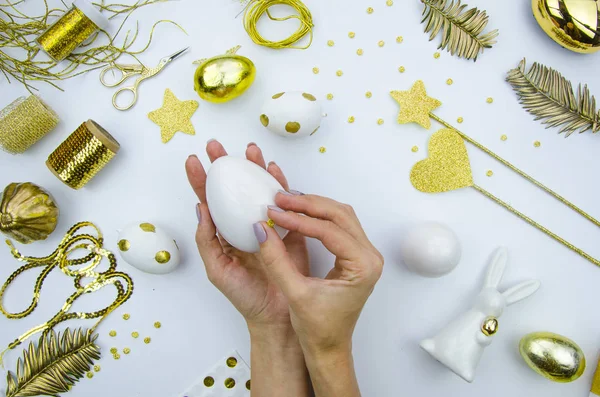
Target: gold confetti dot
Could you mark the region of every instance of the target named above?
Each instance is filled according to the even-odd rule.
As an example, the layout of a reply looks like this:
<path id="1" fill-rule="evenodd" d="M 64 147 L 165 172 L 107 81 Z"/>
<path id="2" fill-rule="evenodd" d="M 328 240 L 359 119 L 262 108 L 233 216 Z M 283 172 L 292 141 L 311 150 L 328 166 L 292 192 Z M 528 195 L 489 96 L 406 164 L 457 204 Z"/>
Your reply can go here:
<path id="1" fill-rule="evenodd" d="M 365 94 L 366 98 L 370 98 L 372 97 L 372 93 L 369 91 L 368 90 Z"/>
<path id="2" fill-rule="evenodd" d="M 120 354 L 116 353 L 114 354 L 113 355 L 113 359 L 118 360 L 121 358 Z"/>
<path id="3" fill-rule="evenodd" d="M 368 7 L 367 9 L 367 13 L 370 14 L 371 14 L 375 11 L 374 10 L 372 7 Z"/>
<path id="4" fill-rule="evenodd" d="M 352 31 L 348 33 L 348 37 L 352 39 L 353 38 L 355 38 L 355 32 L 352 32 Z"/>
<path id="5" fill-rule="evenodd" d="M 400 66 L 398 69 L 398 70 L 400 73 L 404 73 L 406 70 L 404 66 Z"/>
<path id="6" fill-rule="evenodd" d="M 125 320 L 129 320 L 130 318 L 130 314 L 127 313 L 123 315 L 123 319 Z"/>
<path id="7" fill-rule="evenodd" d="M 137 338 L 139 337 L 139 333 L 137 332 L 132 332 L 131 335 L 133 338 Z"/>
<path id="8" fill-rule="evenodd" d="M 123 353 L 127 355 L 130 354 L 131 350 L 131 349 L 127 347 L 123 349 Z"/>
<path id="9" fill-rule="evenodd" d="M 100 372 L 101 368 L 100 365 L 94 365 L 93 369 L 94 369 L 95 372 Z"/>
<path id="10" fill-rule="evenodd" d="M 329 93 L 328 95 L 327 93 L 327 98 L 328 100 L 332 100 L 334 97 L 335 96 L 331 93 Z"/>
<path id="11" fill-rule="evenodd" d="M 403 36 L 397 36 L 396 38 L 396 42 L 398 43 L 402 43 L 403 41 Z"/>
<path id="12" fill-rule="evenodd" d="M 248 380 L 246 383 L 246 388 L 247 390 L 251 390 L 251 380 Z"/>
<path id="13" fill-rule="evenodd" d="M 270 219 L 266 222 L 269 227 L 274 228 L 275 224 L 275 222 L 271 219 Z"/>
<path id="14" fill-rule="evenodd" d="M 380 119 L 377 120 L 377 124 L 379 125 L 383 125 L 384 124 L 384 120 L 380 118 Z"/>
<path id="15" fill-rule="evenodd" d="M 226 361 L 227 366 L 231 368 L 237 367 L 236 366 L 238 362 L 236 358 L 234 357 L 229 357 Z"/>
<path id="16" fill-rule="evenodd" d="M 391 6 L 393 5 L 393 1 L 391 0 L 387 0 L 386 3 L 387 6 Z"/>
<path id="17" fill-rule="evenodd" d="M 357 49 L 356 53 L 358 54 L 356 55 L 362 56 L 364 52 L 363 53 L 363 49 L 359 48 L 360 49 Z"/>
<path id="18" fill-rule="evenodd" d="M 355 119 L 355 118 L 354 116 L 350 116 L 349 118 L 348 116 L 348 123 L 354 123 Z"/>
<path id="19" fill-rule="evenodd" d="M 488 97 L 486 100 L 487 103 L 489 104 L 493 103 L 493 99 L 492 97 Z"/>
<path id="20" fill-rule="evenodd" d="M 328 46 L 333 47 L 334 45 L 335 44 L 333 40 L 328 40 L 327 43 Z"/>
<path id="21" fill-rule="evenodd" d="M 160 329 L 162 326 L 161 322 L 158 322 L 158 321 L 154 323 L 154 327 L 158 329 Z"/>
<path id="22" fill-rule="evenodd" d="M 413 153 L 417 153 L 419 150 L 418 146 L 413 146 L 411 150 Z"/>
<path id="23" fill-rule="evenodd" d="M 434 56 L 435 60 L 436 59 L 440 58 L 441 54 L 439 52 L 435 52 L 433 56 Z"/>
<path id="24" fill-rule="evenodd" d="M 378 43 L 379 48 L 380 47 L 383 47 L 385 44 L 386 43 L 382 40 L 381 39 Z"/>
<path id="25" fill-rule="evenodd" d="M 453 84 L 453 80 L 450 78 L 448 79 L 447 79 L 446 83 L 447 85 L 451 85 Z"/>
<path id="26" fill-rule="evenodd" d="M 94 373 L 90 371 L 86 373 L 87 378 L 91 378 L 90 379 L 94 377 Z"/>
<path id="27" fill-rule="evenodd" d="M 494 174 L 492 170 L 488 170 L 486 173 L 486 174 L 488 177 L 492 177 Z"/>
<path id="28" fill-rule="evenodd" d="M 340 77 L 343 75 L 343 71 L 342 70 L 338 70 L 337 72 L 336 70 L 336 74 L 339 78 Z"/>
<path id="29" fill-rule="evenodd" d="M 325 153 L 326 152 L 326 148 L 322 146 L 322 147 L 319 148 L 319 152 L 321 153 Z"/>
<path id="30" fill-rule="evenodd" d="M 234 379 L 232 378 L 227 378 L 224 383 L 224 384 L 227 389 L 231 389 L 234 388 L 236 383 Z"/>
<path id="31" fill-rule="evenodd" d="M 206 387 L 211 387 L 213 386 L 215 382 L 213 377 L 209 376 L 205 378 L 203 382 Z"/>
<path id="32" fill-rule="evenodd" d="M 506 141 L 508 139 L 507 135 L 502 135 L 500 139 L 503 141 Z"/>
<path id="33" fill-rule="evenodd" d="M 144 337 L 144 342 L 145 344 L 149 344 L 151 343 L 151 339 L 150 337 L 146 337 L 145 339 Z"/>
<path id="34" fill-rule="evenodd" d="M 534 147 L 536 147 L 536 148 L 541 146 L 541 142 L 539 141 L 535 141 L 534 143 Z"/>
<path id="35" fill-rule="evenodd" d="M 463 117 L 458 117 L 457 120 L 458 123 L 462 123 L 464 121 Z"/>
<path id="36" fill-rule="evenodd" d="M 319 72 L 319 68 L 317 67 L 313 67 L 312 71 L 313 71 L 314 74 L 318 74 Z"/>
<path id="37" fill-rule="evenodd" d="M 115 347 L 114 347 L 110 349 L 110 353 L 112 354 L 116 354 L 118 351 L 119 350 Z"/>
<path id="38" fill-rule="evenodd" d="M 117 332 L 115 330 L 111 330 L 109 333 L 110 338 L 111 337 L 115 337 L 117 336 Z"/>

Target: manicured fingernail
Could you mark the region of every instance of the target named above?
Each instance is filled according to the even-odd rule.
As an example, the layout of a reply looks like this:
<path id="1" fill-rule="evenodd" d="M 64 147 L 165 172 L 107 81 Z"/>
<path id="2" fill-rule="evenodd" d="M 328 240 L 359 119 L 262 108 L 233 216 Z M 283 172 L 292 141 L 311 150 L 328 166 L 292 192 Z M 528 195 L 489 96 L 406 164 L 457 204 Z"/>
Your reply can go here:
<path id="1" fill-rule="evenodd" d="M 285 212 L 284 210 L 278 207 L 273 205 L 270 205 L 266 207 L 268 208 L 268 209 L 273 211 L 282 213 Z"/>
<path id="2" fill-rule="evenodd" d="M 202 218 L 201 214 L 200 205 L 196 205 L 195 208 L 196 206 L 196 214 L 198 219 L 198 223 L 201 223 Z"/>
<path id="3" fill-rule="evenodd" d="M 267 239 L 267 234 L 264 228 L 261 223 L 255 223 L 253 226 L 254 232 L 256 237 L 259 244 L 263 244 Z"/>
<path id="4" fill-rule="evenodd" d="M 212 142 L 216 141 L 216 139 L 212 138 L 208 140 L 207 143 L 208 144 Z"/>
<path id="5" fill-rule="evenodd" d="M 256 146 L 258 145 L 254 142 L 250 142 L 249 144 L 248 142 L 247 148 L 251 147 L 252 146 Z"/>
<path id="6" fill-rule="evenodd" d="M 292 196 L 292 193 L 289 192 L 284 190 L 278 190 L 278 192 L 284 195 L 288 196 Z"/>
<path id="7" fill-rule="evenodd" d="M 290 192 L 293 195 L 300 196 L 305 195 L 305 194 L 301 192 L 296 190 L 290 189 L 289 193 Z"/>
<path id="8" fill-rule="evenodd" d="M 268 166 L 275 165 L 277 165 L 274 161 L 270 161 L 268 164 Z"/>
<path id="9" fill-rule="evenodd" d="M 191 154 L 193 155 L 189 155 L 188 158 L 188 159 L 191 158 L 196 158 L 197 159 L 198 158 L 196 154 Z"/>

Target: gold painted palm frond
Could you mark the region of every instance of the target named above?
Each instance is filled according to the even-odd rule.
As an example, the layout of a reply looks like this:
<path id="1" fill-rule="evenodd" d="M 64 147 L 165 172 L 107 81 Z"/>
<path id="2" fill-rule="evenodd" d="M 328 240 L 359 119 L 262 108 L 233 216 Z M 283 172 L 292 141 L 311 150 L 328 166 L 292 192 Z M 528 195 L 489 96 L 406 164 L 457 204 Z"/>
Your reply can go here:
<path id="1" fill-rule="evenodd" d="M 571 82 L 565 78 L 557 71 L 535 62 L 527 73 L 526 70 L 526 60 L 522 59 L 517 68 L 508 71 L 507 80 L 517 94 L 520 102 L 526 110 L 534 115 L 536 120 L 540 120 L 549 127 L 563 126 L 559 133 L 565 132 L 567 137 L 575 132 L 582 133 L 589 130 L 595 133 L 600 130 L 600 111 L 596 112 L 596 102 L 594 96 L 591 96 L 587 86 L 579 84 L 576 96 L 574 93 Z"/>
<path id="2" fill-rule="evenodd" d="M 476 7 L 465 11 L 466 5 L 462 5 L 460 0 L 421 0 L 424 6 L 422 23 L 426 21 L 425 32 L 430 34 L 430 41 L 434 39 L 441 30 L 443 37 L 438 49 L 446 49 L 453 55 L 463 58 L 477 60 L 478 55 L 483 52 L 485 48 L 491 48 L 496 43 L 495 39 L 498 35 L 498 30 L 494 30 L 488 33 L 482 33 L 486 26 L 489 18 L 485 11 L 479 11 Z"/>
<path id="3" fill-rule="evenodd" d="M 23 354 L 23 359 L 19 358 L 17 363 L 16 378 L 10 371 L 7 376 L 7 386 L 6 397 L 55 396 L 69 391 L 74 384 L 88 372 L 94 361 L 100 359 L 100 349 L 95 343 L 98 334 L 93 335 L 89 330 L 72 330 L 66 329 L 62 335 L 52 331 L 47 334 L 42 335 L 36 348 L 32 342 Z"/>

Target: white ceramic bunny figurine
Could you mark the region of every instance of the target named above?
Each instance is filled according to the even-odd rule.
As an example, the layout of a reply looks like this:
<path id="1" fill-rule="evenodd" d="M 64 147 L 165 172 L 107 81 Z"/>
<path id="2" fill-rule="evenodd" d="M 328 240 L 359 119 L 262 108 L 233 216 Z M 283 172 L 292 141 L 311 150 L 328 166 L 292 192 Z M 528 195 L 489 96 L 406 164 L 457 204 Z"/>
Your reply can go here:
<path id="1" fill-rule="evenodd" d="M 528 281 L 520 284 L 501 293 L 497 289 L 503 275 L 506 266 L 508 254 L 506 248 L 499 248 L 494 254 L 489 267 L 483 288 L 473 308 L 453 321 L 434 338 L 423 340 L 420 346 L 439 361 L 468 382 L 473 382 L 476 369 L 484 350 L 492 341 L 498 326 L 497 320 L 502 314 L 505 307 L 527 298 L 539 289 L 540 281 Z"/>

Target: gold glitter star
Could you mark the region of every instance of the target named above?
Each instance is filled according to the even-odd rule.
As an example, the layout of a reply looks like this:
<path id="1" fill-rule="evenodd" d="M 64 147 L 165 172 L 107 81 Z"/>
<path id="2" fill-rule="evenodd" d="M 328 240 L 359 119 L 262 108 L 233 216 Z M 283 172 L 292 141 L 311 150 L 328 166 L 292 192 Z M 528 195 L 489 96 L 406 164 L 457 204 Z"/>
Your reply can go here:
<path id="1" fill-rule="evenodd" d="M 195 135 L 195 129 L 190 119 L 197 109 L 199 105 L 197 101 L 193 100 L 181 101 L 176 97 L 170 89 L 166 89 L 164 96 L 163 106 L 159 109 L 153 111 L 148 114 L 149 119 L 151 120 L 161 128 L 161 134 L 162 142 L 166 143 L 172 139 L 175 133 L 179 131 L 191 135 Z"/>
<path id="2" fill-rule="evenodd" d="M 427 96 L 424 84 L 421 80 L 418 80 L 409 91 L 392 91 L 391 96 L 397 101 L 400 106 L 400 112 L 398 116 L 398 124 L 404 124 L 414 122 L 427 129 L 431 127 L 430 113 L 435 109 L 441 106 L 441 102 L 436 99 Z"/>

